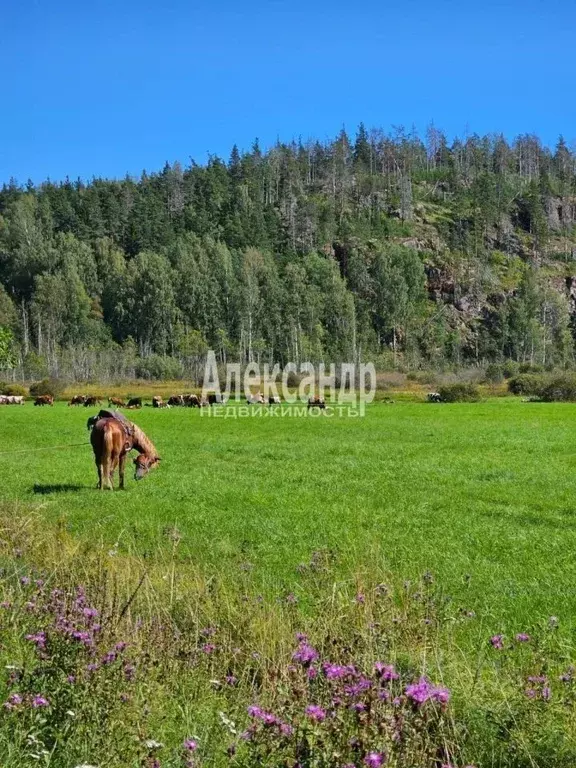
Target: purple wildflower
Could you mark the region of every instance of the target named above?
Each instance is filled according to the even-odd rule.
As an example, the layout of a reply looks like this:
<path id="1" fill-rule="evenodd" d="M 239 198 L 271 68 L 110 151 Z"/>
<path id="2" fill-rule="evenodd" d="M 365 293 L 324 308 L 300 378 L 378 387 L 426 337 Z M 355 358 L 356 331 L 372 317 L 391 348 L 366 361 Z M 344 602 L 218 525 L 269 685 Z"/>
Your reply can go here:
<path id="1" fill-rule="evenodd" d="M 306 713 L 309 718 L 317 722 L 323 722 L 326 716 L 326 712 L 320 706 L 316 705 L 309 705 L 306 709 Z"/>
<path id="2" fill-rule="evenodd" d="M 503 643 L 503 635 L 499 634 L 501 635 L 496 635 L 491 638 L 490 641 L 491 645 L 497 650 L 502 650 L 504 646 Z"/>
<path id="3" fill-rule="evenodd" d="M 525 643 L 530 641 L 530 637 L 531 636 L 526 633 L 518 633 L 515 638 L 517 642 L 521 643 Z"/>
<path id="4" fill-rule="evenodd" d="M 227 675 L 225 678 L 226 683 L 231 686 L 232 686 L 236 685 L 238 681 L 236 677 L 233 675 Z"/>
<path id="5" fill-rule="evenodd" d="M 25 636 L 25 639 L 29 641 L 34 643 L 38 648 L 45 649 L 46 645 L 46 635 L 44 631 L 41 631 L 34 634 L 29 634 Z"/>
<path id="6" fill-rule="evenodd" d="M 447 689 L 434 686 L 426 677 L 421 677 L 419 681 L 408 686 L 405 691 L 406 696 L 418 707 L 422 705 L 429 700 L 432 700 L 442 704 L 447 704 L 450 697 L 450 693 Z"/>
<path id="7" fill-rule="evenodd" d="M 365 598 L 364 594 L 360 593 L 358 593 L 355 598 L 355 602 L 359 604 L 364 604 L 365 602 Z"/>
<path id="8" fill-rule="evenodd" d="M 23 586 L 27 586 L 29 585 L 31 580 L 30 579 L 28 576 L 24 576 L 20 578 L 20 582 Z"/>
<path id="9" fill-rule="evenodd" d="M 68 675 L 67 678 L 67 682 L 71 684 L 74 684 L 76 680 L 75 676 L 73 675 Z"/>
<path id="10" fill-rule="evenodd" d="M 376 752 L 372 752 L 365 756 L 363 763 L 370 768 L 380 768 L 385 761 L 385 755 L 382 753 Z"/>
<path id="11" fill-rule="evenodd" d="M 284 737 L 289 737 L 293 734 L 293 730 L 292 726 L 287 723 L 281 723 L 279 728 L 281 735 L 286 736 Z"/>
<path id="12" fill-rule="evenodd" d="M 202 646 L 202 650 L 205 654 L 209 654 L 215 651 L 216 650 L 216 646 L 215 645 L 210 643 L 207 643 Z"/>
<path id="13" fill-rule="evenodd" d="M 399 679 L 399 675 L 396 671 L 394 665 L 390 664 L 385 664 L 381 662 L 376 662 L 374 666 L 375 670 L 384 681 L 389 681 Z"/>
<path id="14" fill-rule="evenodd" d="M 528 698 L 532 699 L 536 698 L 536 694 L 537 694 L 536 690 L 532 688 L 525 690 L 525 694 Z"/>
<path id="15" fill-rule="evenodd" d="M 318 652 L 304 640 L 301 640 L 298 649 L 294 653 L 292 657 L 294 661 L 298 662 L 305 666 L 310 664 L 318 658 Z"/>
<path id="16" fill-rule="evenodd" d="M 184 751 L 185 750 L 191 752 L 196 751 L 197 747 L 197 743 L 196 740 L 192 739 L 186 739 L 183 744 Z"/>
<path id="17" fill-rule="evenodd" d="M 322 666 L 323 671 L 327 679 L 342 679 L 355 675 L 355 668 L 349 665 L 345 666 L 325 662 Z"/>
<path id="18" fill-rule="evenodd" d="M 33 708 L 44 708 L 50 706 L 48 699 L 40 695 L 35 695 L 32 699 L 31 703 Z"/>
<path id="19" fill-rule="evenodd" d="M 546 686 L 542 689 L 541 695 L 542 699 L 546 701 L 550 700 L 550 699 L 552 695 L 550 687 Z"/>
<path id="20" fill-rule="evenodd" d="M 11 710 L 22 704 L 23 700 L 22 696 L 17 693 L 13 693 L 9 695 L 7 700 L 4 704 L 4 708 Z"/>

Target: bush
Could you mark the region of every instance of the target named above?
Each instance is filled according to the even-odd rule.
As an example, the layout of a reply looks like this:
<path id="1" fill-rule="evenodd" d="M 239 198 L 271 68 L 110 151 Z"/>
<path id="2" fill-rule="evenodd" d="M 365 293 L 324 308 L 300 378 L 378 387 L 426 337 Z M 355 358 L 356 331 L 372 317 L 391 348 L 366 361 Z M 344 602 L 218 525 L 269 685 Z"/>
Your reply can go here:
<path id="1" fill-rule="evenodd" d="M 502 364 L 492 363 L 487 366 L 485 373 L 485 378 L 486 382 L 493 384 L 498 384 L 502 382 L 504 378 L 504 372 Z"/>
<path id="2" fill-rule="evenodd" d="M 576 401 L 576 374 L 563 374 L 552 378 L 548 380 L 539 393 L 539 397 L 546 402 L 572 402 Z"/>
<path id="3" fill-rule="evenodd" d="M 136 366 L 136 374 L 137 378 L 152 380 L 175 380 L 183 378 L 183 372 L 181 364 L 177 359 L 153 354 L 148 357 L 139 360 Z"/>
<path id="4" fill-rule="evenodd" d="M 431 371 L 417 371 L 408 373 L 406 377 L 408 381 L 413 381 L 420 384 L 429 385 L 436 385 L 438 378 L 437 374 Z"/>
<path id="5" fill-rule="evenodd" d="M 28 390 L 23 386 L 19 384 L 4 384 L 0 390 L 2 394 L 10 396 L 21 396 L 26 397 L 28 394 Z"/>
<path id="6" fill-rule="evenodd" d="M 519 366 L 519 374 L 530 373 L 542 373 L 544 369 L 542 365 L 531 363 L 520 363 Z"/>
<path id="7" fill-rule="evenodd" d="M 548 378 L 541 374 L 527 373 L 522 373 L 508 380 L 508 389 L 513 395 L 535 396 L 539 397 L 543 389 L 548 382 Z"/>
<path id="8" fill-rule="evenodd" d="M 66 385 L 63 381 L 53 378 L 48 378 L 35 383 L 30 386 L 30 396 L 35 397 L 45 395 L 49 395 L 57 399 L 62 396 Z"/>
<path id="9" fill-rule="evenodd" d="M 442 402 L 475 402 L 480 400 L 480 395 L 476 385 L 469 383 L 458 382 L 460 383 L 448 384 L 443 386 L 438 389 Z"/>
<path id="10" fill-rule="evenodd" d="M 519 366 L 517 362 L 513 361 L 506 361 L 502 367 L 503 374 L 505 379 L 509 379 L 519 374 Z"/>

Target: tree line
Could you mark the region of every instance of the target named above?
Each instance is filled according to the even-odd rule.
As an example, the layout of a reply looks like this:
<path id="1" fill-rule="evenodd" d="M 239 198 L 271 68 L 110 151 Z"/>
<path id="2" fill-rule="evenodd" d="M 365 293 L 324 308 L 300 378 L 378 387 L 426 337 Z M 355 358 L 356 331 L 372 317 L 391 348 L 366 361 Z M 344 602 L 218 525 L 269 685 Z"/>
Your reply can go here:
<path id="1" fill-rule="evenodd" d="M 11 179 L 0 190 L 0 366 L 27 380 L 48 375 L 78 379 L 194 376 L 207 349 L 214 349 L 220 361 L 375 361 L 382 367 L 450 366 L 514 360 L 566 366 L 573 362 L 575 333 L 571 276 L 576 275 L 576 155 L 561 137 L 553 150 L 531 134 L 508 141 L 502 136 L 471 136 L 450 141 L 432 124 L 423 136 L 398 128 L 387 134 L 360 126 L 352 139 L 343 129 L 334 140 L 279 143 L 264 152 L 256 141 L 248 152 L 234 147 L 227 161 L 212 155 L 204 165 L 167 164 L 160 172 L 117 180 L 101 179 L 20 184 Z"/>

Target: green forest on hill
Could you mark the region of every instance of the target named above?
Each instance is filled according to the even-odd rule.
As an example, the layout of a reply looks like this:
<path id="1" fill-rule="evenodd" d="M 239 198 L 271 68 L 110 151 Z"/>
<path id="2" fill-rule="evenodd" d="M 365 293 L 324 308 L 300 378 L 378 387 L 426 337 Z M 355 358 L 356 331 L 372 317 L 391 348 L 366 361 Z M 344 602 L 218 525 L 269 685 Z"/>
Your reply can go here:
<path id="1" fill-rule="evenodd" d="M 210 347 L 222 361 L 350 361 L 372 359 L 382 368 L 450 367 L 511 360 L 566 367 L 574 362 L 576 331 L 576 155 L 561 137 L 552 150 L 531 134 L 508 142 L 503 136 L 471 136 L 451 141 L 431 124 L 424 138 L 400 128 L 389 134 L 360 126 L 353 139 L 343 129 L 333 141 L 279 143 L 264 152 L 256 141 L 249 152 L 233 149 L 228 162 L 213 156 L 203 165 L 166 164 L 162 171 L 120 180 L 6 183 L 0 192 L 0 367 L 28 380 L 49 375 L 76 379 L 187 376 Z"/>

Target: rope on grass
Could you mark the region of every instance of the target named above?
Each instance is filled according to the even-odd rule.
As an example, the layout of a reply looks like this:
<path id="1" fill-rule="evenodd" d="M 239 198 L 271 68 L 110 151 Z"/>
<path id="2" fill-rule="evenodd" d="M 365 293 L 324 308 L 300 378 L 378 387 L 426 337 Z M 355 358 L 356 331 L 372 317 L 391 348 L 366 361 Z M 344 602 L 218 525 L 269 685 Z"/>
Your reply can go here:
<path id="1" fill-rule="evenodd" d="M 0 456 L 6 455 L 10 455 L 43 451 L 55 450 L 65 448 L 78 447 L 83 446 L 90 445 L 90 441 L 84 441 L 86 442 L 71 444 L 65 444 L 53 446 L 43 447 L 37 448 L 25 449 L 13 451 L 6 451 L 0 452 Z"/>

